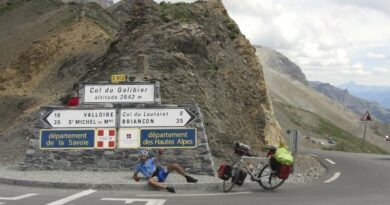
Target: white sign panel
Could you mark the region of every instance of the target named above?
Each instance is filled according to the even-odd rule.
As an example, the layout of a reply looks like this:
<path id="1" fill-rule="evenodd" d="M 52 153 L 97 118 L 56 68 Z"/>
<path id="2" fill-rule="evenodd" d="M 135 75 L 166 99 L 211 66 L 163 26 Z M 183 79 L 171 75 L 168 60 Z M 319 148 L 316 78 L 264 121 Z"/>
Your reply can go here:
<path id="1" fill-rule="evenodd" d="M 95 138 L 95 148 L 98 149 L 115 149 L 116 147 L 116 130 L 115 128 L 111 129 L 106 129 L 100 128 L 102 129 L 96 129 Z"/>
<path id="2" fill-rule="evenodd" d="M 140 130 L 135 128 L 121 128 L 123 129 L 119 129 L 118 142 L 118 148 L 126 148 L 135 149 L 140 147 Z"/>
<path id="3" fill-rule="evenodd" d="M 47 123 L 53 128 L 90 128 L 111 127 L 116 127 L 116 109 L 97 109 L 93 110 L 89 109 L 87 110 L 53 110 L 42 119 Z"/>
<path id="4" fill-rule="evenodd" d="M 184 126 L 194 119 L 196 117 L 192 113 L 182 108 L 163 108 L 159 109 L 120 109 L 120 127 L 167 127 L 165 126 L 173 127 L 177 127 Z"/>
<path id="5" fill-rule="evenodd" d="M 136 84 L 132 85 L 126 84 L 120 84 L 116 85 L 112 84 L 96 84 L 92 85 L 84 85 L 84 94 L 83 103 L 134 103 L 155 103 L 155 84 Z"/>

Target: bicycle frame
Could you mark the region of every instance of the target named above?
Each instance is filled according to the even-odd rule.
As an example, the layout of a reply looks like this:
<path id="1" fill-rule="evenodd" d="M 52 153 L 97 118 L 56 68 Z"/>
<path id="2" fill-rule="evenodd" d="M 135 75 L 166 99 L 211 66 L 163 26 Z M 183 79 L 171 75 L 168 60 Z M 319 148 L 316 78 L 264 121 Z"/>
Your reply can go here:
<path id="1" fill-rule="evenodd" d="M 272 170 L 271 163 L 271 159 L 277 149 L 273 147 L 269 147 L 266 157 L 256 157 L 247 150 L 242 151 L 238 152 L 235 151 L 236 154 L 238 154 L 242 157 L 232 165 L 231 172 L 232 179 L 230 180 L 228 179 L 223 181 L 223 185 L 222 187 L 224 192 L 229 192 L 235 185 L 238 179 L 239 173 L 242 171 L 250 175 L 252 181 L 258 182 L 260 186 L 266 190 L 273 190 L 282 185 L 285 180 L 278 178 L 276 171 Z M 253 161 L 249 162 L 247 160 L 255 160 L 255 164 Z M 242 185 L 241 181 L 238 185 Z"/>
<path id="2" fill-rule="evenodd" d="M 257 157 L 245 156 L 241 156 L 240 160 L 235 164 L 232 166 L 237 166 L 237 167 L 240 171 L 243 167 L 247 173 L 251 176 L 251 180 L 256 181 L 261 180 L 255 175 L 259 173 L 262 168 L 268 164 L 269 164 L 269 157 Z M 257 164 L 256 162 L 256 167 L 252 167 L 248 166 L 248 163 L 244 160 L 248 160 L 247 159 L 255 160 L 259 162 Z M 252 165 L 252 163 L 249 164 Z"/>

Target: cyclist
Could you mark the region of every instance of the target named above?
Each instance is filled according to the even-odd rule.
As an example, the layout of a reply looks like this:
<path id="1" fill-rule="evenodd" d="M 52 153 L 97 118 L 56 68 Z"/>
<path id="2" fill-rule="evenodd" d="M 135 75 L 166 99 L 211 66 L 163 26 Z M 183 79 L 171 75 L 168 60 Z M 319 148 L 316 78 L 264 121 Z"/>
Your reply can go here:
<path id="1" fill-rule="evenodd" d="M 179 174 L 185 177 L 188 183 L 197 183 L 198 180 L 188 175 L 183 169 L 183 168 L 176 163 L 171 163 L 164 167 L 156 166 L 156 162 L 160 160 L 159 159 L 163 152 L 163 150 L 158 150 L 156 157 L 149 158 L 149 154 L 147 150 L 139 150 L 139 163 L 136 165 L 135 170 L 133 177 L 134 181 L 138 181 L 141 179 L 138 175 L 139 172 L 143 174 L 148 180 L 148 184 L 154 187 L 158 188 L 165 189 L 169 192 L 174 193 L 176 192 L 174 187 L 168 186 L 162 183 L 167 179 L 169 173 L 175 171 Z"/>

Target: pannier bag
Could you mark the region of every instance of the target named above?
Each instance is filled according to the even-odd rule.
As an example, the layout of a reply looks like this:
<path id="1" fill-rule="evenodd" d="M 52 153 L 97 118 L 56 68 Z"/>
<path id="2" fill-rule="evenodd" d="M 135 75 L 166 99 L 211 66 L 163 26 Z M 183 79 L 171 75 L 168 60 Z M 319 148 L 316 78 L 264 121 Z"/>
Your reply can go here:
<path id="1" fill-rule="evenodd" d="M 286 180 L 289 176 L 292 170 L 292 166 L 290 165 L 281 164 L 279 168 L 279 171 L 277 177 L 280 179 Z"/>
<path id="2" fill-rule="evenodd" d="M 270 166 L 273 171 L 278 171 L 279 169 L 281 164 L 273 157 L 271 157 L 269 161 Z"/>
<path id="3" fill-rule="evenodd" d="M 236 179 L 236 177 L 238 178 L 237 179 L 235 183 L 236 184 L 240 186 L 243 184 L 247 175 L 247 173 L 245 171 L 241 170 L 237 172 L 234 174 L 236 175 L 232 177 L 232 181 Z M 236 174 L 237 175 L 238 175 L 237 177 Z"/>
<path id="4" fill-rule="evenodd" d="M 218 177 L 223 180 L 229 180 L 232 175 L 231 170 L 232 172 L 232 166 L 230 165 L 223 164 L 222 166 L 221 164 L 218 170 Z"/>

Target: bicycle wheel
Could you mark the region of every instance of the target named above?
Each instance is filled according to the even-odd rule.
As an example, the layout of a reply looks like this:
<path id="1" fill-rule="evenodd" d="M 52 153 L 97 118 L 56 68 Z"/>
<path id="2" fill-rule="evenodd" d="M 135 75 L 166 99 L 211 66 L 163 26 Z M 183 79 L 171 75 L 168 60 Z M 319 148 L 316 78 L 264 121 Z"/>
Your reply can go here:
<path id="1" fill-rule="evenodd" d="M 232 168 L 231 172 L 232 176 L 231 179 L 227 180 L 224 180 L 223 183 L 223 190 L 224 192 L 228 192 L 233 188 L 236 183 L 238 179 L 238 174 L 237 174 L 239 171 L 240 170 L 238 165 L 237 163 L 232 166 Z"/>
<path id="2" fill-rule="evenodd" d="M 258 182 L 260 186 L 267 190 L 271 190 L 275 189 L 283 184 L 285 180 L 281 179 L 279 179 L 276 175 L 275 171 L 272 170 L 269 164 L 267 164 L 267 165 L 263 167 L 258 176 L 259 179 Z"/>

